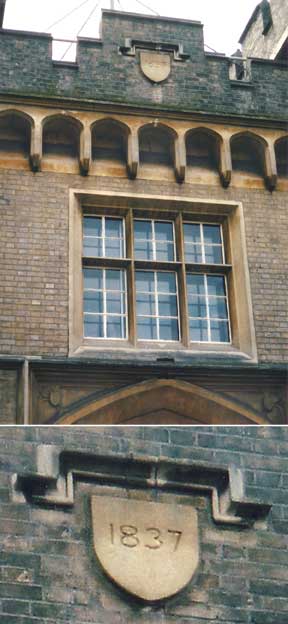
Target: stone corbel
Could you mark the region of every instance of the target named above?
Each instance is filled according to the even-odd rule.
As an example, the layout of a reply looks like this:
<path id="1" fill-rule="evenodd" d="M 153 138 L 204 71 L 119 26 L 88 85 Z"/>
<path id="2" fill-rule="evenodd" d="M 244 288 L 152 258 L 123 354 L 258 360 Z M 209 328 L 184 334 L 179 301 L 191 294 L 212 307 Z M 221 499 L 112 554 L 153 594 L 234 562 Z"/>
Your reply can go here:
<path id="1" fill-rule="evenodd" d="M 89 172 L 91 164 L 92 147 L 91 136 L 91 130 L 89 126 L 85 126 L 81 132 L 80 141 L 80 170 L 82 175 L 86 176 Z"/>
<path id="2" fill-rule="evenodd" d="M 180 183 L 184 182 L 186 173 L 186 153 L 185 138 L 183 134 L 175 138 L 175 172 L 176 180 Z"/>
<path id="3" fill-rule="evenodd" d="M 277 183 L 277 171 L 276 158 L 273 144 L 268 144 L 265 149 L 265 160 L 264 164 L 265 168 L 265 181 L 267 189 L 272 192 L 276 189 Z"/>
<path id="4" fill-rule="evenodd" d="M 42 152 L 42 126 L 41 122 L 37 120 L 34 125 L 31 129 L 31 135 L 30 158 L 30 164 L 32 171 L 36 172 L 41 170 Z"/>
<path id="5" fill-rule="evenodd" d="M 220 144 L 220 177 L 221 183 L 224 188 L 228 188 L 230 184 L 231 180 L 232 172 L 232 162 L 231 155 L 230 142 L 228 138 L 224 138 Z"/>
<path id="6" fill-rule="evenodd" d="M 139 164 L 139 147 L 138 134 L 135 130 L 129 133 L 127 141 L 127 169 L 130 179 L 134 179 L 137 177 Z"/>

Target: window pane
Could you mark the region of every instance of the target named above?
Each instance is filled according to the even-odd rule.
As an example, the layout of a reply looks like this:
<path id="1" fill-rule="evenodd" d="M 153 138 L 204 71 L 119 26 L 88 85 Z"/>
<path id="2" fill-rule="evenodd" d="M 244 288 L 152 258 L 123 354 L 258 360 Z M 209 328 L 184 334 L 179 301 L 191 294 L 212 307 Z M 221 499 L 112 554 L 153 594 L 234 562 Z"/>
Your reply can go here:
<path id="1" fill-rule="evenodd" d="M 101 269 L 91 269 L 85 268 L 83 269 L 84 281 L 84 289 L 94 289 L 98 290 L 103 288 L 103 270 Z"/>
<path id="2" fill-rule="evenodd" d="M 217 276 L 209 275 L 211 276 L 207 276 L 208 294 L 210 296 L 223 296 L 226 294 L 225 291 L 225 283 L 224 276 Z"/>
<path id="3" fill-rule="evenodd" d="M 222 243 L 221 238 L 221 229 L 219 225 L 203 225 L 203 229 L 204 241 L 205 244 L 220 244 Z"/>
<path id="4" fill-rule="evenodd" d="M 140 294 L 138 293 L 136 297 L 137 311 L 137 315 L 153 315 L 153 317 L 156 313 L 155 301 L 155 297 L 154 295 L 146 294 Z"/>
<path id="5" fill-rule="evenodd" d="M 139 292 L 154 292 L 155 287 L 154 284 L 154 274 L 153 272 L 143 271 L 137 271 L 136 274 L 136 291 Z"/>
<path id="6" fill-rule="evenodd" d="M 161 293 L 176 293 L 176 277 L 175 273 L 161 272 L 157 272 L 157 276 L 158 292 Z"/>
<path id="7" fill-rule="evenodd" d="M 106 270 L 106 290 L 115 290 L 117 291 L 124 290 L 124 278 L 123 271 L 119 270 Z"/>
<path id="8" fill-rule="evenodd" d="M 124 314 L 125 312 L 125 299 L 124 294 L 119 293 L 115 292 L 107 292 L 106 299 L 106 303 L 107 313 L 110 314 Z"/>
<path id="9" fill-rule="evenodd" d="M 134 251 L 135 259 L 153 260 L 153 247 L 152 242 L 146 241 L 135 241 Z"/>
<path id="10" fill-rule="evenodd" d="M 185 261 L 188 263 L 202 263 L 203 259 L 202 258 L 202 249 L 201 245 L 197 244 L 189 244 L 185 243 Z"/>
<path id="11" fill-rule="evenodd" d="M 108 237 L 119 238 L 123 237 L 123 219 L 107 218 L 105 220 L 105 236 Z"/>
<path id="12" fill-rule="evenodd" d="M 160 340 L 171 340 L 175 341 L 179 340 L 178 323 L 177 319 L 168 319 L 170 318 L 164 319 L 160 318 L 159 322 Z"/>
<path id="13" fill-rule="evenodd" d="M 196 297 L 189 297 L 188 299 L 188 303 L 189 317 L 201 317 L 203 318 L 208 317 L 205 297 L 198 297 L 194 296 Z"/>
<path id="14" fill-rule="evenodd" d="M 156 340 L 157 338 L 157 328 L 156 319 L 152 318 L 139 317 L 137 323 L 137 329 L 138 337 L 139 339 L 148 340 Z"/>
<path id="15" fill-rule="evenodd" d="M 152 221 L 134 220 L 134 235 L 135 239 L 151 240 L 152 238 Z"/>
<path id="16" fill-rule="evenodd" d="M 107 338 L 126 338 L 125 323 L 124 317 L 107 316 Z"/>
<path id="17" fill-rule="evenodd" d="M 174 241 L 173 231 L 173 227 L 172 223 L 162 222 L 155 222 L 154 226 L 155 232 L 155 239 L 158 241 Z"/>
<path id="18" fill-rule="evenodd" d="M 222 321 L 211 321 L 211 340 L 214 342 L 229 342 L 229 333 L 228 322 Z"/>
<path id="19" fill-rule="evenodd" d="M 206 263 L 215 264 L 223 264 L 222 247 L 218 246 L 217 246 L 205 245 L 205 261 Z"/>
<path id="20" fill-rule="evenodd" d="M 209 315 L 211 318 L 226 319 L 227 319 L 227 310 L 226 299 L 222 298 L 209 298 Z"/>
<path id="21" fill-rule="evenodd" d="M 123 241 L 121 240 L 105 238 L 105 256 L 108 257 L 114 257 L 119 258 L 123 257 Z"/>
<path id="22" fill-rule="evenodd" d="M 198 224 L 191 224 L 185 223 L 184 226 L 184 241 L 187 242 L 201 243 L 200 225 Z"/>
<path id="23" fill-rule="evenodd" d="M 103 317 L 95 315 L 86 315 L 85 313 L 84 318 L 84 337 L 99 338 L 100 338 L 104 337 L 103 318 Z"/>
<path id="24" fill-rule="evenodd" d="M 102 233 L 102 219 L 99 217 L 89 217 L 85 216 L 83 220 L 83 235 L 86 236 L 96 236 L 101 237 Z"/>
<path id="25" fill-rule="evenodd" d="M 192 341 L 203 342 L 207 342 L 208 340 L 208 321 L 206 321 L 198 319 L 192 319 L 194 320 L 190 320 L 189 327 L 190 325 L 190 340 Z"/>
<path id="26" fill-rule="evenodd" d="M 172 243 L 158 243 L 157 241 L 156 246 L 156 260 L 161 261 L 174 261 L 174 244 Z"/>
<path id="27" fill-rule="evenodd" d="M 102 257 L 103 253 L 102 252 L 102 239 L 100 238 L 94 238 L 88 237 L 83 239 L 83 254 L 84 256 L 97 257 Z"/>
<path id="28" fill-rule="evenodd" d="M 84 291 L 84 312 L 98 313 L 102 313 L 103 311 L 103 293 L 100 291 Z"/>
<path id="29" fill-rule="evenodd" d="M 176 295 L 159 295 L 158 305 L 159 307 L 159 316 L 172 316 L 177 317 L 178 312 L 177 311 L 177 299 Z"/>
<path id="30" fill-rule="evenodd" d="M 191 274 L 187 274 L 187 287 L 188 295 L 205 295 L 204 275 Z"/>

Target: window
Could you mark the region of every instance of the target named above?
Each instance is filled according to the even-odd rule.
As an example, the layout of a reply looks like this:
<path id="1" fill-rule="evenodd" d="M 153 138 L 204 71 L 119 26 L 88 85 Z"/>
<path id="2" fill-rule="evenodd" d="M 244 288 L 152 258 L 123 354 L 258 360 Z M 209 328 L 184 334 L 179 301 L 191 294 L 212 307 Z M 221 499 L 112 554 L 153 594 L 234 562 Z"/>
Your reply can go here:
<path id="1" fill-rule="evenodd" d="M 108 216 L 90 212 L 83 215 L 83 325 L 84 339 L 127 340 L 133 334 L 136 342 L 181 342 L 182 329 L 186 324 L 186 335 L 188 330 L 188 342 L 213 343 L 230 343 L 229 307 L 227 293 L 226 275 L 220 269 L 230 270 L 229 266 L 225 264 L 225 253 L 221 223 L 197 222 L 175 217 L 170 219 L 138 217 L 138 211 L 131 210 L 129 221 L 126 216 Z M 131 290 L 130 314 L 128 313 L 127 288 L 129 283 Z M 130 241 L 131 259 L 126 255 L 126 239 Z M 184 242 L 184 256 L 181 250 L 181 241 Z M 121 263 L 125 258 L 127 263 L 124 268 Z M 134 319 L 134 328 L 130 327 Z"/>
<path id="2" fill-rule="evenodd" d="M 242 205 L 234 201 L 194 199 L 186 197 L 162 196 L 111 191 L 71 189 L 69 227 L 70 236 L 69 251 L 69 354 L 74 355 L 87 351 L 93 356 L 102 351 L 139 349 L 139 356 L 150 351 L 154 353 L 168 350 L 187 351 L 193 354 L 227 354 L 231 357 L 257 359 L 243 213 Z"/>

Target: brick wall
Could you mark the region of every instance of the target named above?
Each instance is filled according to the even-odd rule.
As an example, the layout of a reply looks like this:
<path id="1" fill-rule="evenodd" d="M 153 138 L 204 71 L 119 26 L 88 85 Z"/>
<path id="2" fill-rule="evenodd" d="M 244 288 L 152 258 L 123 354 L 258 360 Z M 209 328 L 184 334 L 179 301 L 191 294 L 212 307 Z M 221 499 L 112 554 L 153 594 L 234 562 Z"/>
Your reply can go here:
<path id="1" fill-rule="evenodd" d="M 68 196 L 69 188 L 98 189 L 161 194 L 242 201 L 244 206 L 249 265 L 259 361 L 274 362 L 287 361 L 288 336 L 286 279 L 288 254 L 287 245 L 287 194 L 283 192 L 270 193 L 264 190 L 237 188 L 226 189 L 186 184 L 181 186 L 175 183 L 96 177 L 83 178 L 65 174 L 19 172 L 0 170 L 1 215 L 0 278 L 3 285 L 0 298 L 2 319 L 1 326 L 0 351 L 4 354 L 10 354 L 54 356 L 67 355 L 68 347 Z"/>
<path id="2" fill-rule="evenodd" d="M 5 30 L 0 33 L 0 81 L 2 93 L 86 100 L 105 101 L 159 109 L 199 111 L 211 114 L 286 119 L 287 82 L 287 67 L 260 60 L 252 63 L 252 85 L 232 84 L 229 78 L 229 59 L 219 55 L 204 54 L 202 27 L 197 23 L 109 12 L 105 11 L 103 15 L 102 32 L 103 41 L 79 39 L 77 55 L 78 65 L 52 63 L 51 53 L 52 41 L 49 37 Z M 156 43 L 182 44 L 190 58 L 184 62 L 172 61 L 172 70 L 168 79 L 160 85 L 152 84 L 143 74 L 139 65 L 139 51 L 134 56 L 124 56 L 119 53 L 119 47 L 124 45 L 128 37 Z"/>
<path id="3" fill-rule="evenodd" d="M 144 624 L 202 624 L 214 621 L 225 624 L 287 624 L 288 545 L 288 475 L 287 468 L 288 446 L 288 428 L 199 427 L 187 428 L 80 428 L 4 428 L 0 429 L 0 624 L 89 624 L 131 624 L 137 622 Z M 91 522 L 88 501 L 97 486 L 87 482 L 78 483 L 74 508 L 70 510 L 47 508 L 35 504 L 11 502 L 11 477 L 13 473 L 28 473 L 36 470 L 36 451 L 39 443 L 54 444 L 60 450 L 65 448 L 115 456 L 121 453 L 146 457 L 198 460 L 225 466 L 233 464 L 243 471 L 247 496 L 264 503 L 273 503 L 267 521 L 260 521 L 252 528 L 223 528 L 215 525 L 211 517 L 209 499 L 200 494 L 192 498 L 198 512 L 200 525 L 201 561 L 197 576 L 182 592 L 159 607 L 145 606 L 123 593 L 106 578 L 96 561 L 92 546 Z M 183 501 L 183 495 L 175 494 L 176 502 Z M 119 490 L 118 494 L 126 496 L 127 492 Z M 163 500 L 172 495 L 162 494 Z"/>

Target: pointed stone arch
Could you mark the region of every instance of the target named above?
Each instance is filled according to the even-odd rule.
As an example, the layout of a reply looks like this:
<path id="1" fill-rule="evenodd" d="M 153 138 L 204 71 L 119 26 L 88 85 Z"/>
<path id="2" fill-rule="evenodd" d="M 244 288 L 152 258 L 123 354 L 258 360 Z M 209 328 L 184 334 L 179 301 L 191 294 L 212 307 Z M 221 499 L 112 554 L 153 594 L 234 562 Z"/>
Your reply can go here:
<path id="1" fill-rule="evenodd" d="M 117 390 L 101 397 L 90 398 L 80 404 L 73 405 L 57 420 L 57 424 L 65 425 L 80 424 L 101 424 L 105 425 L 144 424 L 220 424 L 231 425 L 266 424 L 266 420 L 252 410 L 223 396 L 196 385 L 184 381 L 160 379 L 143 382 Z"/>

